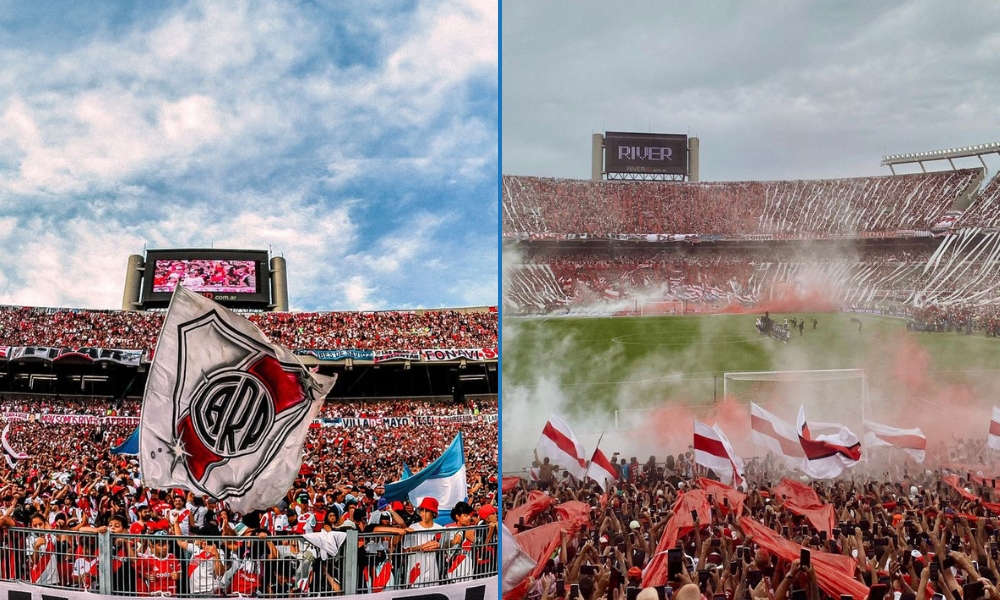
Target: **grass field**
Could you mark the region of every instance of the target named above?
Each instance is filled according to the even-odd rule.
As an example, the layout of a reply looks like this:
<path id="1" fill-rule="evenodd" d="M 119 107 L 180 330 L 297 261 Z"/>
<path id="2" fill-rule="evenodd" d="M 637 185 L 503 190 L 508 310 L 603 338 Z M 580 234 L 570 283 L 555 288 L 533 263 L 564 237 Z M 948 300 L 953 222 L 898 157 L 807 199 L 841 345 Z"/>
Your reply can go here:
<path id="1" fill-rule="evenodd" d="M 753 315 L 725 315 L 621 318 L 564 318 L 504 320 L 503 328 L 503 377 L 504 403 L 530 401 L 547 402 L 552 394 L 561 395 L 561 409 L 570 412 L 658 406 L 665 401 L 695 404 L 711 403 L 722 396 L 721 375 L 727 371 L 754 371 L 861 368 L 868 374 L 871 396 L 876 399 L 891 399 L 901 394 L 936 394 L 943 385 L 964 386 L 967 394 L 992 403 L 1000 386 L 1000 339 L 975 334 L 907 332 L 904 320 L 887 317 L 824 313 L 786 316 L 808 319 L 802 336 L 796 330 L 787 345 L 756 334 Z M 861 334 L 851 318 L 862 320 Z M 811 319 L 818 319 L 818 328 L 812 330 Z"/>
<path id="2" fill-rule="evenodd" d="M 546 419 L 554 411 L 568 421 L 589 453 L 603 435 L 604 446 L 641 456 L 681 450 L 689 444 L 693 418 L 724 424 L 733 443 L 748 448 L 749 408 L 739 403 L 723 403 L 723 373 L 729 371 L 763 371 L 864 368 L 868 382 L 867 412 L 860 411 L 859 393 L 841 403 L 808 399 L 808 391 L 785 400 L 778 415 L 793 422 L 800 400 L 816 420 L 835 420 L 858 428 L 861 416 L 902 427 L 923 427 L 930 444 L 969 436 L 986 437 L 991 405 L 1000 403 L 1000 338 L 952 333 L 908 332 L 902 319 L 831 313 L 771 315 L 779 320 L 787 316 L 808 319 L 802 336 L 796 331 L 787 344 L 756 334 L 754 315 L 612 318 L 505 319 L 503 323 L 502 392 L 504 470 L 517 470 L 526 465 Z M 810 319 L 819 320 L 814 331 Z"/>

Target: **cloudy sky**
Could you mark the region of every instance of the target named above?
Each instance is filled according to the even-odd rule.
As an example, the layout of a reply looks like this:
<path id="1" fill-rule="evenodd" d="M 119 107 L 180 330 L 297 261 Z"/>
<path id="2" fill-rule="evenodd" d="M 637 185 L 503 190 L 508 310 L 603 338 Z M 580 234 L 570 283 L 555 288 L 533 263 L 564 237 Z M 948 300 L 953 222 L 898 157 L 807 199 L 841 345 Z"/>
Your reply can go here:
<path id="1" fill-rule="evenodd" d="M 1000 4 L 989 2 L 806 2 L 794 1 L 646 2 L 612 3 L 585 0 L 504 3 L 502 19 L 502 171 L 507 174 L 589 178 L 591 134 L 610 130 L 691 134 L 701 138 L 701 180 L 792 179 L 890 174 L 879 164 L 882 154 L 929 150 L 1000 141 Z M 1000 163 L 1000 157 L 986 158 L 992 172 Z M 957 164 L 977 167 L 975 158 Z"/>
<path id="2" fill-rule="evenodd" d="M 495 0 L 449 0 L 322 3 L 283 0 L 78 3 L 0 1 L 0 271 L 0 304 L 120 308 L 127 257 L 145 248 L 200 247 L 269 249 L 288 260 L 290 302 L 294 310 L 490 305 L 497 303 L 498 19 Z"/>

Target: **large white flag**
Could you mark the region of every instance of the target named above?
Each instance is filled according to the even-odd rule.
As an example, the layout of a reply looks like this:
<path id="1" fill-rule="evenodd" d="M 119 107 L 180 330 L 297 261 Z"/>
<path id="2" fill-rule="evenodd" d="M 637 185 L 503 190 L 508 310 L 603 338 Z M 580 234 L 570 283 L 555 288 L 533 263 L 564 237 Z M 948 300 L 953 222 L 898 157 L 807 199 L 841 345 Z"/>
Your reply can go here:
<path id="1" fill-rule="evenodd" d="M 865 420 L 863 425 L 867 430 L 864 437 L 864 444 L 868 447 L 896 447 L 910 455 L 917 463 L 923 463 L 925 456 L 926 438 L 921 429 L 901 429 L 871 421 Z"/>
<path id="2" fill-rule="evenodd" d="M 797 422 L 800 443 L 804 454 L 801 468 L 808 476 L 819 479 L 827 479 L 839 476 L 845 467 L 852 467 L 861 459 L 861 446 L 857 436 L 844 425 L 822 423 L 828 431 L 811 431 L 805 417 L 804 406 L 800 406 Z"/>
<path id="3" fill-rule="evenodd" d="M 1000 450 L 1000 408 L 993 406 L 992 417 L 990 425 L 988 440 L 988 447 L 996 450 Z"/>
<path id="4" fill-rule="evenodd" d="M 515 537 L 506 526 L 501 523 L 502 531 L 502 592 L 505 594 L 513 589 L 525 579 L 530 574 L 538 563 L 522 550 Z"/>
<path id="5" fill-rule="evenodd" d="M 751 418 L 752 440 L 754 444 L 762 446 L 782 459 L 789 469 L 800 469 L 804 455 L 795 426 L 781 419 L 754 403 L 751 403 Z"/>
<path id="6" fill-rule="evenodd" d="M 537 447 L 540 457 L 548 457 L 552 463 L 561 467 L 578 479 L 584 479 L 587 467 L 583 448 L 567 424 L 553 413 L 543 429 L 542 435 Z"/>
<path id="7" fill-rule="evenodd" d="M 736 455 L 722 430 L 716 424 L 711 427 L 695 420 L 693 446 L 695 463 L 712 469 L 719 477 L 723 483 L 737 487 L 744 482 L 744 464 L 742 458 Z"/>
<path id="8" fill-rule="evenodd" d="M 300 470 L 303 444 L 310 425 L 336 378 L 310 373 L 289 350 L 271 343 L 251 322 L 201 296 L 178 285 L 166 314 L 145 390 L 140 425 L 140 466 L 143 483 L 150 488 L 181 488 L 227 501 L 234 510 L 241 512 L 269 507 L 281 501 Z"/>

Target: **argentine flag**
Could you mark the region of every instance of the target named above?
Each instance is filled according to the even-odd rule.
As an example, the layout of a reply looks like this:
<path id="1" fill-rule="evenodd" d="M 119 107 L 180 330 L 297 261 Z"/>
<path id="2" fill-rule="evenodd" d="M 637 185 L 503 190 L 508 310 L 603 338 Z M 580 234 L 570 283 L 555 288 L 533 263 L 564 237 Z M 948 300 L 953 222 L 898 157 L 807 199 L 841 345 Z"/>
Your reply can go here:
<path id="1" fill-rule="evenodd" d="M 418 473 L 412 474 L 404 464 L 403 471 L 403 478 L 399 481 L 386 484 L 383 496 L 388 501 L 402 501 L 408 499 L 415 507 L 426 497 L 435 498 L 439 503 L 438 523 L 447 523 L 451 521 L 449 513 L 458 501 L 467 501 L 468 491 L 462 434 L 459 432 L 453 441 L 439 458 Z"/>

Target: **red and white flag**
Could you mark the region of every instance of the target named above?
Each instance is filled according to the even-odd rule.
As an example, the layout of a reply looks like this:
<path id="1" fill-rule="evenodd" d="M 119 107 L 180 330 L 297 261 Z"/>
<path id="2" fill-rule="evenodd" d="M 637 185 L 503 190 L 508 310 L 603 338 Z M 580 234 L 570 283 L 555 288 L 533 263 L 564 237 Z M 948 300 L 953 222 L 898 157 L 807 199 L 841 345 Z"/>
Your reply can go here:
<path id="1" fill-rule="evenodd" d="M 542 435 L 537 447 L 539 457 L 548 457 L 551 463 L 557 465 L 571 474 L 578 479 L 584 479 L 587 469 L 585 455 L 582 445 L 578 442 L 568 425 L 553 413 L 543 429 Z"/>
<path id="2" fill-rule="evenodd" d="M 736 455 L 731 445 L 722 430 L 716 424 L 710 427 L 698 421 L 694 421 L 694 457 L 695 463 L 711 469 L 717 474 L 723 483 L 737 487 L 744 482 L 744 466 L 742 458 Z"/>
<path id="3" fill-rule="evenodd" d="M 865 420 L 863 425 L 866 429 L 864 444 L 868 447 L 895 447 L 907 453 L 918 463 L 923 463 L 925 457 L 926 437 L 921 429 L 901 429 Z"/>
<path id="4" fill-rule="evenodd" d="M 994 406 L 993 408 L 988 439 L 988 447 L 996 450 L 1000 450 L 1000 408 Z"/>
<path id="5" fill-rule="evenodd" d="M 520 545 L 506 526 L 502 524 L 502 590 L 504 594 L 512 590 L 528 576 L 536 566 L 536 561 L 523 551 Z"/>
<path id="6" fill-rule="evenodd" d="M 861 445 L 857 436 L 846 427 L 838 424 L 824 424 L 824 431 L 811 432 L 805 417 L 804 406 L 800 406 L 797 422 L 799 439 L 804 456 L 801 468 L 808 476 L 818 479 L 827 479 L 839 476 L 844 468 L 854 466 L 861 459 Z"/>
<path id="7" fill-rule="evenodd" d="M 597 482 L 604 491 L 607 493 L 609 480 L 613 482 L 618 481 L 617 472 L 615 468 L 600 449 L 596 448 L 585 476 Z"/>
<path id="8" fill-rule="evenodd" d="M 755 445 L 763 446 L 769 451 L 783 459 L 788 469 L 800 469 L 804 455 L 795 426 L 781 419 L 754 403 L 751 403 L 751 418 L 752 440 Z"/>

